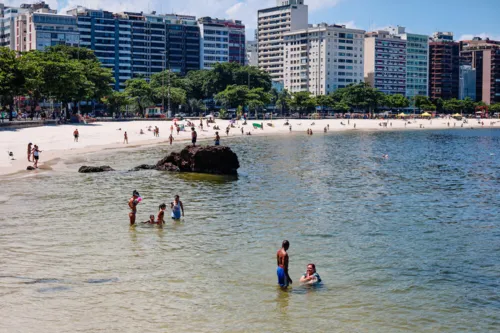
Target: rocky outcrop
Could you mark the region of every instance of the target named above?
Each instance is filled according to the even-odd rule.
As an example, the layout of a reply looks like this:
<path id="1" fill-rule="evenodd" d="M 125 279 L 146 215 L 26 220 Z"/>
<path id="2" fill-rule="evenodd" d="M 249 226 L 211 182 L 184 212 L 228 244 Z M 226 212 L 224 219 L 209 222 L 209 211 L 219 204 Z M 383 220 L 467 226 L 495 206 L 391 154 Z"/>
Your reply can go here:
<path id="1" fill-rule="evenodd" d="M 100 166 L 96 167 L 88 166 L 83 166 L 77 171 L 80 173 L 96 173 L 103 172 L 116 171 L 113 169 L 109 166 Z"/>
<path id="2" fill-rule="evenodd" d="M 153 169 L 161 171 L 188 172 L 206 173 L 224 175 L 236 175 L 239 167 L 239 163 L 237 155 L 228 147 L 222 146 L 187 146 L 179 153 L 174 152 L 156 163 L 156 165 L 142 165 L 135 168 L 133 170 Z"/>

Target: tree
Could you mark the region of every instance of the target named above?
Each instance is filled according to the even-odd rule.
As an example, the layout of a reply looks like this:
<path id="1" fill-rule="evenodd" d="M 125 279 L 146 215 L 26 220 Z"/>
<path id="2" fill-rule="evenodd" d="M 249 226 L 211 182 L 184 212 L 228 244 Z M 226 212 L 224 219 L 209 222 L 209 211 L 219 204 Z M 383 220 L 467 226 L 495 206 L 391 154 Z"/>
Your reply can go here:
<path id="1" fill-rule="evenodd" d="M 439 97 L 440 98 L 438 98 L 433 101 L 435 106 L 435 110 L 437 110 L 437 112 L 442 112 L 443 110 L 444 101 L 443 99 Z"/>
<path id="2" fill-rule="evenodd" d="M 34 112 L 43 96 L 46 92 L 44 54 L 40 51 L 35 51 L 24 53 L 19 59 L 19 68 L 25 81 L 24 84 L 24 88 L 22 93 L 28 95 L 30 98 L 31 111 Z"/>
<path id="3" fill-rule="evenodd" d="M 223 104 L 226 108 L 242 106 L 246 104 L 248 94 L 249 90 L 247 86 L 236 85 L 232 85 L 227 87 L 222 91 L 215 96 L 215 100 Z"/>
<path id="4" fill-rule="evenodd" d="M 191 113 L 195 113 L 199 111 L 205 111 L 206 109 L 206 107 L 202 100 L 197 100 L 196 98 L 192 98 L 188 100 L 188 106 L 191 112 Z"/>
<path id="5" fill-rule="evenodd" d="M 423 109 L 423 106 L 428 106 L 432 103 L 428 97 L 423 95 L 417 95 L 412 98 L 414 104 L 416 108 L 420 111 Z"/>
<path id="6" fill-rule="evenodd" d="M 14 98 L 19 95 L 23 88 L 25 81 L 21 71 L 19 67 L 19 63 L 15 52 L 4 47 L 0 47 L 0 98 L 4 108 L 8 106 L 9 112 L 9 120 L 12 121 L 13 117 Z"/>
<path id="7" fill-rule="evenodd" d="M 310 92 L 306 91 L 301 91 L 303 92 L 297 92 L 292 94 L 290 105 L 293 108 L 297 111 L 301 112 L 305 111 L 309 111 L 315 107 L 315 100 L 310 96 Z"/>
<path id="8" fill-rule="evenodd" d="M 476 103 L 469 97 L 466 97 L 462 102 L 463 111 L 466 113 L 471 114 L 469 113 L 474 113 L 475 107 L 476 107 Z"/>
<path id="9" fill-rule="evenodd" d="M 285 88 L 285 90 L 278 92 L 277 98 L 275 102 L 275 104 L 282 114 L 285 111 L 290 107 L 291 100 L 291 96 L 289 92 Z"/>
<path id="10" fill-rule="evenodd" d="M 144 117 L 145 106 L 152 102 L 152 94 L 153 96 L 152 90 L 149 84 L 145 79 L 141 78 L 132 78 L 134 79 L 127 80 L 125 84 L 125 93 L 132 99 L 139 111 L 142 117 Z"/>
<path id="11" fill-rule="evenodd" d="M 257 112 L 262 108 L 269 104 L 271 100 L 272 95 L 264 90 L 264 88 L 255 88 L 248 91 L 245 102 L 248 106 L 250 110 L 254 110 L 257 118 Z"/>
<path id="12" fill-rule="evenodd" d="M 407 108 L 410 104 L 409 100 L 404 96 L 400 94 L 397 94 L 389 96 L 390 102 L 392 106 L 393 107 L 398 109 Z"/>
<path id="13" fill-rule="evenodd" d="M 122 108 L 123 107 L 129 105 L 131 102 L 130 98 L 127 94 L 126 92 L 121 92 L 113 91 L 111 94 L 103 98 L 102 99 L 102 100 L 107 107 L 113 112 L 120 113 Z"/>
<path id="14" fill-rule="evenodd" d="M 444 101 L 443 107 L 445 111 L 450 112 L 448 113 L 459 112 L 462 110 L 462 101 L 461 101 L 454 98 L 449 100 Z"/>
<path id="15" fill-rule="evenodd" d="M 494 103 L 496 104 L 491 104 L 489 108 L 490 113 L 500 113 L 500 103 Z"/>

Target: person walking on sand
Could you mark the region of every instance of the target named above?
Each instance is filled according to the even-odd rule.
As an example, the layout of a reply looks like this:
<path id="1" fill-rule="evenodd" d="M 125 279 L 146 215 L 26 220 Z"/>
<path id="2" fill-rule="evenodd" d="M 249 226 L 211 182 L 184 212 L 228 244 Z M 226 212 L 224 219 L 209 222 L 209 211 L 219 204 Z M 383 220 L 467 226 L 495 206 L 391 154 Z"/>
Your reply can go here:
<path id="1" fill-rule="evenodd" d="M 230 129 L 229 125 L 226 129 L 226 134 L 228 137 Z"/>
<path id="2" fill-rule="evenodd" d="M 192 129 L 192 134 L 191 132 L 192 140 L 193 147 L 195 147 L 197 139 L 197 133 L 194 127 L 190 128 Z"/>
<path id="3" fill-rule="evenodd" d="M 128 205 L 131 210 L 130 214 L 129 212 L 130 225 L 134 225 L 136 220 L 137 208 L 137 206 L 142 200 L 138 191 L 134 189 L 132 197 L 128 200 Z"/>
<path id="4" fill-rule="evenodd" d="M 220 137 L 218 133 L 219 132 L 215 132 L 215 137 L 214 142 L 215 140 L 215 146 L 219 146 L 220 144 Z"/>
<path id="5" fill-rule="evenodd" d="M 244 135 L 244 128 L 242 126 L 241 131 L 242 135 Z"/>
<path id="6" fill-rule="evenodd" d="M 38 168 L 39 154 L 43 151 L 40 151 L 37 145 L 34 145 L 33 154 L 34 163 L 33 167 L 36 168 Z"/>
<path id="7" fill-rule="evenodd" d="M 32 143 L 30 142 L 27 147 L 27 157 L 29 162 L 31 162 L 31 156 L 33 152 L 32 149 Z"/>
<path id="8" fill-rule="evenodd" d="M 289 284 L 292 284 L 293 282 L 288 273 L 289 257 L 287 251 L 290 245 L 288 240 L 284 240 L 282 243 L 282 247 L 277 252 L 277 268 L 278 284 L 283 288 L 287 288 Z"/>
<path id="9" fill-rule="evenodd" d="M 123 143 L 126 144 L 124 143 L 128 144 L 128 136 L 126 130 L 124 133 L 124 139 Z"/>
<path id="10" fill-rule="evenodd" d="M 73 133 L 74 138 L 74 142 L 78 142 L 79 134 L 79 133 L 78 129 L 75 129 Z"/>
<path id="11" fill-rule="evenodd" d="M 172 145 L 172 143 L 174 139 L 173 135 L 171 134 L 170 133 L 169 140 L 170 145 Z"/>
<path id="12" fill-rule="evenodd" d="M 184 210 L 182 202 L 180 199 L 179 195 L 175 195 L 174 200 L 175 201 L 171 202 L 171 211 L 172 211 L 171 215 L 172 219 L 178 220 L 181 218 L 181 214 L 183 218 L 184 216 Z"/>
<path id="13" fill-rule="evenodd" d="M 292 132 L 292 125 L 289 125 L 289 131 Z"/>

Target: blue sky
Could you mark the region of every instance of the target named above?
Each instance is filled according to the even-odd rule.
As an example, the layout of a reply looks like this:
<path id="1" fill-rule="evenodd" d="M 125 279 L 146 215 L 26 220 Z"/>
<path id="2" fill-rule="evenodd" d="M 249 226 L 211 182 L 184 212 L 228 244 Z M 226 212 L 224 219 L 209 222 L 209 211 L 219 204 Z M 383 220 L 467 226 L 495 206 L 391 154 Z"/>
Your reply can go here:
<path id="1" fill-rule="evenodd" d="M 310 14 L 310 22 L 320 22 L 335 23 L 340 22 L 347 23 L 366 30 L 393 25 L 405 26 L 411 32 L 431 35 L 435 31 L 452 31 L 457 39 L 465 35 L 474 35 L 487 34 L 500 39 L 500 0 L 477 0 L 473 1 L 461 0 L 350 0 L 340 0 L 336 6 L 323 10 L 316 11 Z"/>
<path id="2" fill-rule="evenodd" d="M 309 23 L 343 23 L 349 26 L 367 30 L 395 25 L 405 26 L 409 32 L 425 34 L 431 34 L 435 31 L 452 31 L 458 40 L 462 37 L 469 38 L 473 36 L 489 37 L 500 40 L 500 0 L 322 0 L 304 0 L 309 6 Z M 79 5 L 95 9 L 104 9 L 114 12 L 125 11 L 147 12 L 155 10 L 159 13 L 173 12 L 183 14 L 190 14 L 198 17 L 205 16 L 240 19 L 247 25 L 247 36 L 252 39 L 257 20 L 257 10 L 274 6 L 276 0 L 126 0 L 45 0 L 53 8 L 57 8 L 61 14 L 69 8 Z M 15 4 L 33 2 L 33 0 L 0 0 L 7 4 Z"/>

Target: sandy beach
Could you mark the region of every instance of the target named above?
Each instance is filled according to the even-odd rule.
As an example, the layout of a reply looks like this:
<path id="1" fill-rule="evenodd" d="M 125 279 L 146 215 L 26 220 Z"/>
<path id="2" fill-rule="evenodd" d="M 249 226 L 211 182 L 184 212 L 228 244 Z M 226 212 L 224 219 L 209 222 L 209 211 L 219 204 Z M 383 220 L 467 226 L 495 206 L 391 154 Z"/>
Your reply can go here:
<path id="1" fill-rule="evenodd" d="M 42 152 L 39 165 L 40 169 L 47 168 L 50 163 L 58 159 L 95 152 L 106 149 L 121 149 L 160 144 L 168 144 L 168 138 L 172 121 L 131 121 L 129 122 L 101 122 L 85 125 L 70 125 L 50 126 L 0 131 L 0 151 L 3 151 L 0 160 L 0 175 L 6 175 L 16 173 L 33 164 L 27 161 L 27 146 L 29 142 L 37 144 Z M 444 129 L 462 128 L 462 120 L 435 118 L 431 120 L 420 119 L 409 121 L 394 119 L 387 121 L 387 127 L 381 126 L 382 120 L 350 119 L 325 119 L 321 120 L 301 119 L 294 119 L 289 121 L 292 133 L 301 133 L 305 135 L 308 128 L 312 129 L 314 135 L 324 135 L 324 128 L 329 127 L 328 133 L 343 131 L 378 131 Z M 241 126 L 245 133 L 249 132 L 253 135 L 290 135 L 290 127 L 285 125 L 285 119 L 258 121 L 264 124 L 264 129 L 258 128 L 254 129 L 251 124 L 257 121 L 250 120 L 244 127 L 240 121 L 230 130 L 229 137 L 241 136 Z M 463 128 L 500 128 L 500 121 L 493 119 L 485 119 L 483 127 L 477 120 L 469 119 L 468 124 L 464 124 Z M 215 134 L 214 123 L 208 129 L 205 122 L 203 130 L 197 128 L 198 140 L 203 144 L 212 140 Z M 190 129 L 186 128 L 178 134 L 174 131 L 174 143 L 185 141 L 189 143 L 191 138 Z M 223 145 L 226 137 L 225 129 L 229 125 L 229 120 L 216 120 L 222 140 Z M 160 137 L 155 137 L 152 131 L 148 131 L 148 126 L 158 126 L 160 130 Z M 74 142 L 72 134 L 76 127 L 80 133 L 79 142 Z M 129 140 L 128 144 L 123 144 L 123 137 L 126 130 Z M 8 152 L 14 152 L 14 160 L 9 157 Z M 140 134 L 141 128 L 145 134 Z M 197 119 L 195 123 L 200 124 Z M 180 124 L 186 123 L 182 120 Z"/>

